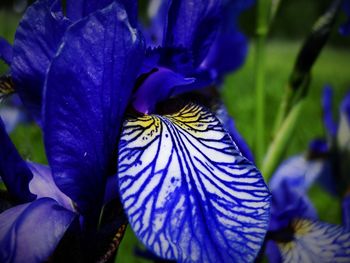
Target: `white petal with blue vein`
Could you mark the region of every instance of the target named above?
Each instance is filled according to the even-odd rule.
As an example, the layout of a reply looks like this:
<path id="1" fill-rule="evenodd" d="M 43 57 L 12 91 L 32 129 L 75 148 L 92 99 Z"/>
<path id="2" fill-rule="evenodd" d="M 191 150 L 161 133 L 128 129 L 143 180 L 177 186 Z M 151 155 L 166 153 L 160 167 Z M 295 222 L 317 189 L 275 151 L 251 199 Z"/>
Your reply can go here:
<path id="1" fill-rule="evenodd" d="M 159 256 L 170 259 L 176 259 L 181 262 L 252 262 L 259 250 L 265 235 L 268 224 L 270 200 L 270 195 L 261 175 L 254 165 L 242 156 L 215 116 L 200 106 L 189 104 L 173 115 L 147 115 L 140 117 L 130 118 L 125 122 L 119 146 L 119 182 L 121 198 L 130 223 L 137 236 L 145 245 Z"/>
<path id="2" fill-rule="evenodd" d="M 297 262 L 323 263 L 334 262 L 349 262 L 350 258 L 350 232 L 345 230 L 343 227 L 320 222 L 303 219 L 293 221 L 292 226 L 295 232 L 294 235 L 294 240 L 286 243 L 277 243 L 281 251 L 283 262 L 288 262 L 292 263 Z"/>

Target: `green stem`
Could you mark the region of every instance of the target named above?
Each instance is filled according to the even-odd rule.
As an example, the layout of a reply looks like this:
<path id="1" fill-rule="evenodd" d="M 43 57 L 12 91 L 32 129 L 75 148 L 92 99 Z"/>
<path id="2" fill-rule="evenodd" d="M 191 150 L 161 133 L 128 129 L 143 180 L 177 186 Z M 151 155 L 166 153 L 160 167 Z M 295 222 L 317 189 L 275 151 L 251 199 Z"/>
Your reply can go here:
<path id="1" fill-rule="evenodd" d="M 266 37 L 268 32 L 269 26 L 269 20 L 271 0 L 259 0 L 257 8 L 257 16 L 256 39 L 256 49 L 255 66 L 256 64 L 255 73 L 255 91 L 256 95 L 255 130 L 255 150 L 256 162 L 259 167 L 263 158 L 265 146 L 265 128 L 264 124 L 265 114 L 265 75 L 266 71 L 265 64 L 266 42 Z"/>
<path id="2" fill-rule="evenodd" d="M 264 177 L 266 181 L 268 181 L 277 167 L 281 160 L 295 129 L 297 122 L 302 111 L 305 103 L 306 98 L 302 98 L 297 104 L 296 103 L 286 118 L 283 122 L 274 140 L 269 148 L 261 170 Z"/>

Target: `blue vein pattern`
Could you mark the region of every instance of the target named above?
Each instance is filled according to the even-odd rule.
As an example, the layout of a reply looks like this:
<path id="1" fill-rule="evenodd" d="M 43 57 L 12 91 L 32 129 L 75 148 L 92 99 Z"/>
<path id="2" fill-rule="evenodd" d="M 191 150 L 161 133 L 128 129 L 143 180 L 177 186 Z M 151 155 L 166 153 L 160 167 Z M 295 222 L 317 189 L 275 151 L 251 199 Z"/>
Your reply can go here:
<path id="1" fill-rule="evenodd" d="M 175 114 L 162 116 L 156 115 L 145 115 L 141 117 L 130 118 L 125 122 L 119 147 L 119 183 L 121 197 L 131 225 L 139 239 L 150 249 L 163 258 L 176 259 L 180 262 L 253 262 L 264 238 L 268 224 L 270 200 L 270 194 L 258 170 L 246 159 L 241 154 L 216 117 L 210 112 L 195 104 L 188 104 Z"/>
<path id="2" fill-rule="evenodd" d="M 277 243 L 282 254 L 283 262 L 305 262 L 309 263 L 336 262 L 350 262 L 350 232 L 346 232 L 345 229 L 340 226 L 328 224 L 323 222 L 306 220 L 307 219 L 298 219 L 293 221 L 292 226 L 295 232 L 293 241 L 286 243 Z"/>

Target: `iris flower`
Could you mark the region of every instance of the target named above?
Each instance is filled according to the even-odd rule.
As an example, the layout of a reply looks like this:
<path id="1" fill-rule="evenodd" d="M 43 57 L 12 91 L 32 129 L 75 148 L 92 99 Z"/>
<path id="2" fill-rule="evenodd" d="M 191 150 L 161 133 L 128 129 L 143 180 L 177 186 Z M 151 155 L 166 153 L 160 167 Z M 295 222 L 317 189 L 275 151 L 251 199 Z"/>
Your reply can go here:
<path id="1" fill-rule="evenodd" d="M 269 186 L 272 194 L 271 216 L 267 247 L 267 252 L 270 262 L 313 262 L 317 261 L 328 262 L 346 262 L 350 256 L 350 211 L 349 178 L 349 164 L 348 159 L 349 155 L 350 99 L 350 93 L 347 94 L 340 108 L 340 122 L 339 127 L 332 119 L 331 90 L 328 86 L 324 91 L 323 101 L 324 113 L 324 120 L 329 138 L 328 142 L 318 139 L 311 143 L 308 155 L 294 156 L 283 163 L 273 176 Z M 337 193 L 343 201 L 343 226 L 334 225 L 319 221 L 316 211 L 307 195 L 307 191 L 316 180 L 324 184 L 331 193 Z"/>
<path id="2" fill-rule="evenodd" d="M 215 45 L 219 45 L 222 32 L 222 9 L 231 3 L 238 7 L 247 5 L 240 1 L 162 1 L 165 6 L 162 45 L 158 47 L 147 46 L 137 19 L 137 1 L 67 1 L 66 16 L 62 12 L 59 0 L 39 0 L 28 9 L 16 32 L 12 55 L 8 58 L 16 92 L 42 128 L 49 168 L 23 161 L 3 130 L 0 138 L 10 151 L 1 150 L 1 174 L 10 192 L 22 202 L 29 202 L 5 211 L 1 216 L 1 260 L 17 262 L 24 258 L 34 262 L 42 261 L 51 255 L 66 230 L 79 218 L 83 239 L 94 238 L 103 205 L 118 194 L 129 222 L 137 237 L 150 250 L 160 257 L 185 262 L 252 262 L 259 251 L 267 229 L 269 216 L 270 194 L 259 171 L 241 152 L 214 113 L 198 100 L 187 94 L 219 82 L 221 73 L 237 66 L 243 60 L 228 51 L 225 69 L 221 69 L 214 59 Z M 31 235 L 37 217 L 45 219 L 46 225 Z M 92 243 L 87 242 L 83 253 L 87 253 Z M 40 251 L 30 243 L 39 243 Z"/>

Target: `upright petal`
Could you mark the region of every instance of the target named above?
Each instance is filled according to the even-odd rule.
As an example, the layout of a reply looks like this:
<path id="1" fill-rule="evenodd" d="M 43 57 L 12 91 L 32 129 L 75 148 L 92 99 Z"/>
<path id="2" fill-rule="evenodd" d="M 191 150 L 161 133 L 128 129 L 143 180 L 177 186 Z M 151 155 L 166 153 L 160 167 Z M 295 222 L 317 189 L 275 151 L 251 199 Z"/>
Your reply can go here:
<path id="1" fill-rule="evenodd" d="M 42 198 L 33 202 L 14 207 L 0 214 L 0 262 L 7 262 L 19 263 L 23 262 L 34 263 L 44 262 L 48 260 L 74 218 L 75 214 L 59 206 L 55 200 L 48 198 Z"/>
<path id="2" fill-rule="evenodd" d="M 167 25 L 164 43 L 165 46 L 173 46 L 177 47 L 181 46 L 187 48 L 193 52 L 195 65 L 198 66 L 206 56 L 215 38 L 220 26 L 221 12 L 220 14 L 221 6 L 221 0 L 172 0 L 170 6 L 167 21 Z"/>
<path id="3" fill-rule="evenodd" d="M 121 198 L 130 223 L 137 236 L 151 251 L 166 259 L 175 259 L 181 262 L 252 262 L 260 249 L 268 223 L 270 194 L 258 170 L 240 154 L 236 147 L 213 114 L 199 106 L 189 103 L 176 113 L 169 115 L 148 115 L 129 119 L 125 122 L 119 147 L 119 181 Z"/>
<path id="4" fill-rule="evenodd" d="M 35 196 L 30 192 L 29 187 L 29 183 L 33 176 L 25 161 L 21 157 L 18 152 L 5 130 L 4 124 L 0 118 L 0 146 L 1 144 L 0 153 L 0 175 L 4 182 L 10 194 L 17 198 L 21 202 L 28 202 L 34 200 Z"/>
<path id="5" fill-rule="evenodd" d="M 337 135 L 337 140 L 339 148 L 345 153 L 346 151 L 349 156 L 350 150 L 350 93 L 349 91 L 341 103 L 340 112 L 340 118 L 339 127 Z"/>
<path id="6" fill-rule="evenodd" d="M 115 165 L 115 157 L 120 126 L 135 81 L 136 75 L 142 62 L 143 50 L 143 44 L 137 31 L 130 24 L 125 10 L 118 3 L 114 3 L 109 6 L 83 19 L 70 27 L 65 36 L 59 52 L 53 61 L 49 70 L 45 86 L 46 90 L 44 110 L 45 123 L 44 128 L 44 139 L 49 162 L 52 169 L 54 179 L 60 189 L 78 204 L 79 209 L 84 213 L 93 209 L 98 209 L 102 202 L 105 181 L 108 174 L 112 175 Z"/>
<path id="7" fill-rule="evenodd" d="M 325 86 L 323 90 L 322 102 L 323 114 L 323 121 L 329 136 L 334 137 L 336 136 L 338 127 L 337 123 L 334 122 L 333 115 L 332 103 L 333 93 L 332 88 L 329 86 Z"/>
<path id="8" fill-rule="evenodd" d="M 1 37 L 0 38 L 0 60 L 3 60 L 6 64 L 11 65 L 13 52 L 12 47 L 7 41 L 7 40 Z"/>
<path id="9" fill-rule="evenodd" d="M 105 8 L 116 0 L 71 0 L 67 2 L 67 17 L 73 21 L 76 21 L 98 10 Z M 137 21 L 138 9 L 137 0 L 119 0 L 118 2 L 124 5 L 126 11 L 128 12 L 129 20 L 132 26 L 137 26 Z"/>
<path id="10" fill-rule="evenodd" d="M 11 74 L 16 85 L 16 90 L 20 96 L 24 104 L 36 119 L 40 122 L 41 118 L 42 100 L 42 96 L 45 77 L 47 71 L 50 63 L 61 41 L 62 36 L 70 23 L 63 15 L 60 9 L 60 1 L 56 0 L 39 0 L 29 7 L 19 25 L 16 32 L 13 48 L 13 60 L 11 66 Z"/>

